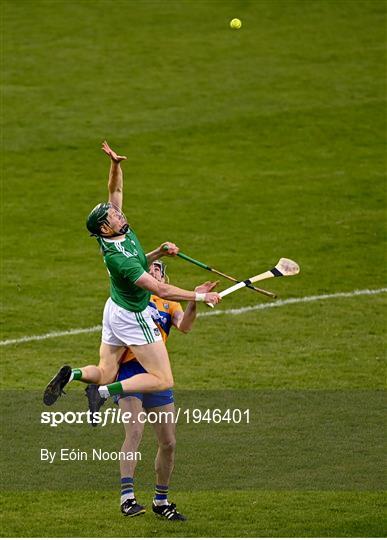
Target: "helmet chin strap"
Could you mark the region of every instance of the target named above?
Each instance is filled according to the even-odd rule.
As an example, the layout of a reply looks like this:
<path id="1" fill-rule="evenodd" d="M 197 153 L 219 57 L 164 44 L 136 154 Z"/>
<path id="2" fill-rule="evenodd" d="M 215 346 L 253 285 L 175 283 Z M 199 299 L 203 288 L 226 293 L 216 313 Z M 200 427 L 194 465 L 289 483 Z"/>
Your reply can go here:
<path id="1" fill-rule="evenodd" d="M 126 234 L 128 232 L 129 228 L 128 222 L 127 224 L 126 222 L 124 226 L 123 224 L 123 228 L 122 226 L 119 232 L 120 235 Z"/>
<path id="2" fill-rule="evenodd" d="M 100 235 L 108 238 L 112 238 L 124 235 L 128 232 L 129 228 L 129 225 L 126 223 L 119 231 L 109 235 Z"/>

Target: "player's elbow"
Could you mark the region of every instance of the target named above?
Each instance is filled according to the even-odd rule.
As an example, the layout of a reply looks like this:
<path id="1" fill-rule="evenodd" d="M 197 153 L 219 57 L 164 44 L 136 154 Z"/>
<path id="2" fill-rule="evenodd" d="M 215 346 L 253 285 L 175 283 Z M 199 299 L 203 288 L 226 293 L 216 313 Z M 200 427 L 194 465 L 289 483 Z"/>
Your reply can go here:
<path id="1" fill-rule="evenodd" d="M 145 272 L 140 278 L 135 281 L 135 284 L 139 287 L 149 291 L 154 294 L 160 297 L 162 297 L 162 288 L 163 284 L 159 282 L 150 275 L 149 274 Z"/>
<path id="2" fill-rule="evenodd" d="M 163 292 L 161 286 L 160 288 L 161 283 L 160 285 L 157 281 L 156 283 L 152 283 L 144 287 L 145 288 L 153 294 L 157 296 L 162 298 L 163 297 L 162 292 Z"/>
<path id="3" fill-rule="evenodd" d="M 167 300 L 169 289 L 169 288 L 167 284 L 160 282 L 158 282 L 158 292 L 154 294 L 156 294 L 161 298 L 166 298 Z"/>
<path id="4" fill-rule="evenodd" d="M 181 327 L 181 326 L 177 329 L 184 334 L 188 334 L 191 330 L 191 327 L 183 327 L 185 326 Z"/>

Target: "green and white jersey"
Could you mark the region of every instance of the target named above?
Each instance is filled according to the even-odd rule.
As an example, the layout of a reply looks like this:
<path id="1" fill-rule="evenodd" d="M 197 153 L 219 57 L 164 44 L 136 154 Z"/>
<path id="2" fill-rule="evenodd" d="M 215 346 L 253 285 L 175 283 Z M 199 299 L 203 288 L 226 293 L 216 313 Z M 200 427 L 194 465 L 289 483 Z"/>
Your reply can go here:
<path id="1" fill-rule="evenodd" d="M 149 270 L 146 256 L 138 239 L 133 231 L 129 230 L 126 235 L 125 239 L 120 241 L 98 237 L 97 240 L 101 248 L 110 279 L 110 294 L 112 299 L 116 304 L 125 309 L 132 312 L 141 312 L 147 307 L 151 294 L 150 292 L 135 285 L 135 281 L 139 279 L 143 273 Z"/>

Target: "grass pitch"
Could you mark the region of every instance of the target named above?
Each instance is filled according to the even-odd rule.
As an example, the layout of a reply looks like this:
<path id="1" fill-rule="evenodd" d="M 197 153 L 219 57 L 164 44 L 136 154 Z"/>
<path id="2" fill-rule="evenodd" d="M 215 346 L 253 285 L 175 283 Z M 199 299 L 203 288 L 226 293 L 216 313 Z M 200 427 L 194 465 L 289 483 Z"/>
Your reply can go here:
<path id="1" fill-rule="evenodd" d="M 2 340 L 99 325 L 109 286 L 95 241 L 88 237 L 84 223 L 89 210 L 106 197 L 108 162 L 98 148 L 104 138 L 126 155 L 124 209 L 146 250 L 172 239 L 186 253 L 242 279 L 269 268 L 282 256 L 293 258 L 302 266 L 300 276 L 265 282 L 283 299 L 384 287 L 385 118 L 386 8 L 384 1 L 332 1 L 180 2 L 36 1 L 4 1 L 2 6 L 3 130 L 2 276 Z M 385 294 L 335 299 L 252 312 L 199 319 L 190 336 L 173 335 L 169 341 L 177 390 L 277 391 L 383 391 Z M 231 463 L 202 464 L 212 488 L 198 490 L 191 479 L 179 477 L 179 453 L 172 498 L 191 519 L 181 527 L 156 520 L 150 513 L 130 522 L 118 513 L 118 490 L 59 489 L 48 481 L 37 490 L 27 478 L 23 490 L 15 490 L 11 481 L 4 486 L 4 534 L 30 536 L 382 536 L 382 489 L 297 488 L 218 488 L 219 477 L 244 466 L 243 444 Z M 99 332 L 2 346 L 2 387 L 8 394 L 14 390 L 39 391 L 64 361 L 79 366 L 97 359 Z M 169 263 L 170 282 L 190 288 L 211 276 L 178 259 Z M 226 298 L 220 309 L 239 308 L 269 301 L 246 289 Z M 152 494 L 152 484 L 143 485 L 140 470 L 137 481 L 139 499 L 146 504 Z M 228 21 L 236 16 L 242 20 L 242 30 L 231 31 Z M 147 438 L 143 451 L 153 456 L 154 444 Z M 305 479 L 320 471 L 313 461 Z M 111 477 L 118 476 L 117 464 L 111 463 Z"/>

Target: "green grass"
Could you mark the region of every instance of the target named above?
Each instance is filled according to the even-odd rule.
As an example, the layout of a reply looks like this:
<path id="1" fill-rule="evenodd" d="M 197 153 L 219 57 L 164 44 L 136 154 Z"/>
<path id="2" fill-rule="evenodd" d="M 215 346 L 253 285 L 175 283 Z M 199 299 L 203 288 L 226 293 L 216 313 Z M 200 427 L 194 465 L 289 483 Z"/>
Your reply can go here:
<path id="1" fill-rule="evenodd" d="M 268 268 L 282 256 L 296 259 L 302 268 L 299 277 L 265 282 L 281 299 L 386 287 L 385 261 L 386 5 L 384 1 L 276 0 L 195 2 L 183 0 L 129 2 L 85 1 L 6 0 L 2 4 L 2 162 L 2 340 L 99 325 L 109 285 L 96 243 L 85 232 L 85 218 L 94 204 L 105 199 L 108 163 L 98 147 L 102 138 L 126 155 L 124 210 L 147 251 L 168 239 L 177 243 L 185 253 L 243 279 Z M 385 389 L 385 294 L 326 300 L 245 313 L 199 319 L 190 336 L 172 335 L 169 346 L 178 390 L 278 391 L 311 390 L 344 392 Z M 219 488 L 218 472 L 224 475 L 227 459 L 219 463 L 217 470 L 203 463 L 211 488 L 200 491 L 179 476 L 179 454 L 173 496 L 191 519 L 182 529 L 146 516 L 129 522 L 119 516 L 117 493 L 106 489 L 57 492 L 48 480 L 41 491 L 18 492 L 10 485 L 5 488 L 5 534 L 27 536 L 382 536 L 381 493 L 375 490 L 304 490 Z M 2 347 L 1 387 L 7 391 L 40 390 L 58 366 L 67 361 L 79 366 L 96 360 L 100 336 L 97 332 Z M 191 288 L 211 275 L 178 259 L 167 264 L 172 283 Z M 220 309 L 237 308 L 269 301 L 246 290 L 226 298 Z M 145 490 L 140 472 L 137 481 L 142 502 L 150 500 L 151 484 Z M 233 16 L 242 19 L 243 29 L 233 32 L 227 25 Z M 233 473 L 244 463 L 243 449 L 235 456 Z M 318 463 L 311 464 L 309 480 L 322 471 Z M 230 499 L 237 507 L 231 516 L 226 510 Z M 305 426 L 314 418 L 303 408 Z M 153 455 L 154 447 L 149 439 L 144 448 Z M 111 463 L 111 476 L 118 475 L 116 464 Z M 63 406 L 71 408 L 70 395 Z"/>
<path id="2" fill-rule="evenodd" d="M 179 493 L 176 500 L 181 507 L 190 508 L 190 521 L 186 523 L 168 523 L 154 517 L 149 509 L 149 493 L 139 491 L 139 497 L 144 504 L 148 503 L 148 512 L 143 516 L 133 519 L 124 518 L 117 513 L 117 501 L 115 491 L 94 491 L 57 493 L 43 492 L 27 492 L 21 499 L 19 492 L 9 492 L 2 501 L 8 508 L 8 522 L 3 521 L 3 535 L 25 536 L 27 529 L 30 536 L 40 536 L 43 532 L 50 537 L 88 535 L 102 537 L 134 537 L 138 536 L 155 537 L 194 537 L 201 536 L 218 537 L 221 532 L 223 536 L 236 537 L 271 537 L 363 536 L 384 537 L 382 499 L 379 493 L 329 492 L 271 492 L 261 491 L 239 492 L 231 491 L 221 493 L 214 491 Z M 226 510 L 232 500 L 233 516 Z M 29 513 L 24 513 L 27 505 Z"/>

